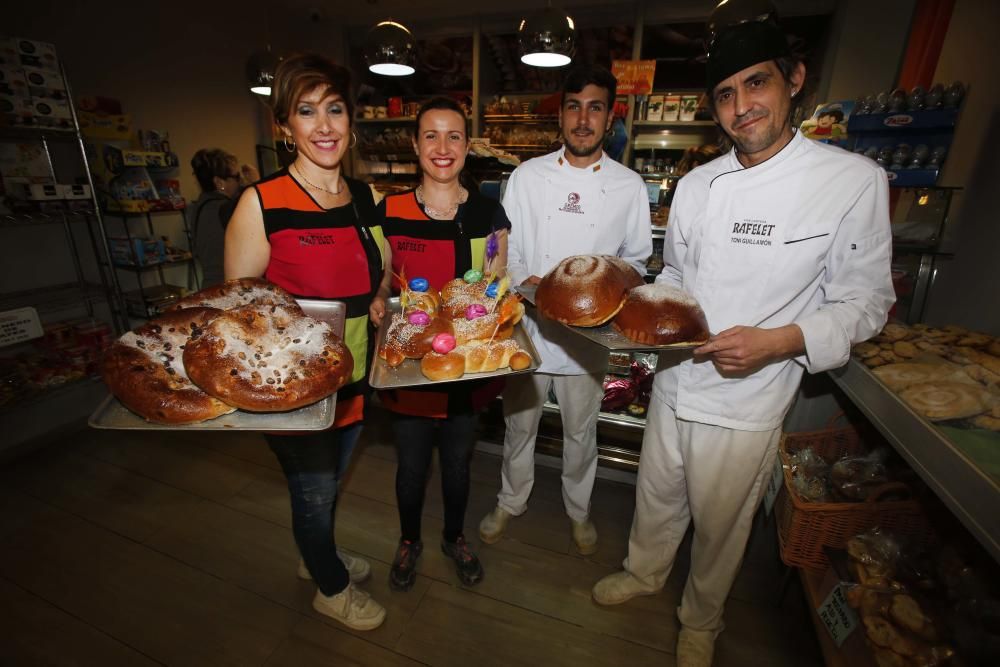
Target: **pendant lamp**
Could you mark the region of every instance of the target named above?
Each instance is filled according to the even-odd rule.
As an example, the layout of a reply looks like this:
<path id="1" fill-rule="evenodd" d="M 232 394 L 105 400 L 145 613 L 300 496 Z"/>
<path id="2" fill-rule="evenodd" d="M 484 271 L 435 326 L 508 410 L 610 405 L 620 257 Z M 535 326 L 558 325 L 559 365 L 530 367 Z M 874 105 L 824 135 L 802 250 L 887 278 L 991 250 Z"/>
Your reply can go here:
<path id="1" fill-rule="evenodd" d="M 266 96 L 270 95 L 275 72 L 280 59 L 268 48 L 251 55 L 246 64 L 246 74 L 249 90 L 257 95 Z"/>
<path id="2" fill-rule="evenodd" d="M 404 25 L 390 20 L 386 20 L 379 23 L 369 30 L 366 40 L 365 49 L 365 56 L 369 66 L 369 70 L 377 74 L 389 76 L 405 76 L 413 74 L 415 70 L 412 65 L 414 46 L 413 34 Z"/>
<path id="3" fill-rule="evenodd" d="M 518 30 L 518 38 L 521 61 L 528 65 L 540 67 L 560 67 L 570 63 L 575 51 L 576 34 L 574 20 L 563 11 L 550 6 L 540 12 L 522 20 Z"/>

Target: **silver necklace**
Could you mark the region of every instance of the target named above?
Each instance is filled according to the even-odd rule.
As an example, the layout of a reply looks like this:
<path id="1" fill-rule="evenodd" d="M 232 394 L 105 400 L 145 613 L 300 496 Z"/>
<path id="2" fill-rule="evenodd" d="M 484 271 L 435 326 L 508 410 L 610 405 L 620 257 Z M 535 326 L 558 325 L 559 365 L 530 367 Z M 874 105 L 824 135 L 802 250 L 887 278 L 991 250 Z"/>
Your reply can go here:
<path id="1" fill-rule="evenodd" d="M 425 202 L 422 184 L 417 186 L 415 192 L 415 196 L 417 200 L 424 208 L 427 214 L 432 218 L 445 219 L 453 219 L 460 205 L 466 202 L 468 198 L 468 191 L 464 188 L 460 186 L 460 193 L 458 199 L 453 205 L 446 209 L 441 210 L 434 208 Z"/>
<path id="2" fill-rule="evenodd" d="M 337 195 L 341 194 L 343 189 L 342 185 L 339 190 L 330 190 L 312 183 L 306 179 L 300 168 L 293 164 L 293 165 L 298 176 L 305 184 L 315 189 L 326 192 L 330 194 Z M 338 184 L 342 183 L 341 182 L 338 177 Z"/>

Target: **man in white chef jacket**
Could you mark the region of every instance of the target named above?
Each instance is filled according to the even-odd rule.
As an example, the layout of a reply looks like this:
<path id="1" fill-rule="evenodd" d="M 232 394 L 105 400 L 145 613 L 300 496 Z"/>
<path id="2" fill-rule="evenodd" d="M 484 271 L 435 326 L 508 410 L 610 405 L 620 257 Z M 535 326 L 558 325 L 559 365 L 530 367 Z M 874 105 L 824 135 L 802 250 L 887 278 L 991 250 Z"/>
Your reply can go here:
<path id="1" fill-rule="evenodd" d="M 690 571 L 677 614 L 681 623 L 676 654 L 679 667 L 710 666 L 716 638 L 723 628 L 723 607 L 741 564 L 754 515 L 773 466 L 782 423 L 804 372 L 817 373 L 846 364 L 851 346 L 879 332 L 895 298 L 890 279 L 891 237 L 889 228 L 887 179 L 883 170 L 866 158 L 804 138 L 790 126 L 790 114 L 805 77 L 805 67 L 790 55 L 786 39 L 773 19 L 729 25 L 717 32 L 709 51 L 707 91 L 716 121 L 734 143 L 733 151 L 692 171 L 679 181 L 671 209 L 664 251 L 665 270 L 656 280 L 692 293 L 705 312 L 713 337 L 690 357 L 662 354 L 655 380 L 639 464 L 635 512 L 623 571 L 606 576 L 593 587 L 594 601 L 605 605 L 620 604 L 638 595 L 653 595 L 663 588 L 689 523 L 694 524 Z"/>
<path id="2" fill-rule="evenodd" d="M 564 82 L 559 123 L 564 147 L 556 152 L 527 161 L 512 173 L 502 202 L 512 224 L 508 248 L 508 273 L 513 285 L 533 285 L 565 257 L 584 254 L 618 255 L 642 274 L 652 250 L 649 205 L 642 178 L 605 155 L 602 147 L 613 122 L 612 110 L 617 82 L 609 70 L 593 66 L 576 66 Z M 590 500 L 597 468 L 596 427 L 607 363 L 607 351 L 553 322 L 536 317 L 533 308 L 523 322 L 543 362 L 536 373 L 509 379 L 503 397 L 506 429 L 501 487 L 497 507 L 480 522 L 480 535 L 485 543 L 495 543 L 502 535 L 510 518 L 524 513 L 533 486 L 535 441 L 544 404 L 551 388 L 559 405 L 563 429 L 563 498 L 577 549 L 586 555 L 596 550 L 597 532 L 590 518 Z"/>

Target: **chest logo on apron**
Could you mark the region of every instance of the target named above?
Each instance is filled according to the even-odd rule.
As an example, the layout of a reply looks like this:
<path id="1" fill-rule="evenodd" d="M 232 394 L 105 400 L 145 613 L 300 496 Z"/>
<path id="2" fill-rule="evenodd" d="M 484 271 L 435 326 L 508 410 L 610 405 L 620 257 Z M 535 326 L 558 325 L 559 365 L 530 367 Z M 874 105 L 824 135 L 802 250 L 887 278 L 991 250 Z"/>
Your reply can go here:
<path id="1" fill-rule="evenodd" d="M 559 210 L 564 212 L 580 214 L 584 213 L 580 204 L 580 195 L 575 192 L 570 192 L 567 197 L 567 202 Z"/>
<path id="2" fill-rule="evenodd" d="M 309 246 L 330 245 L 334 245 L 335 241 L 331 235 L 325 234 L 306 233 L 298 235 L 298 240 L 299 246 Z"/>

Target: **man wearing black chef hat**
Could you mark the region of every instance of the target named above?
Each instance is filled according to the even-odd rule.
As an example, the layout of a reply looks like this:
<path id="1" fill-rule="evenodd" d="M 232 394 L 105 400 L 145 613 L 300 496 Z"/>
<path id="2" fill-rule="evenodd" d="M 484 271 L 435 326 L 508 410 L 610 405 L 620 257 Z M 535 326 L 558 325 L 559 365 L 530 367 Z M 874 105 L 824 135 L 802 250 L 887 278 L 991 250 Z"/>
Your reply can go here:
<path id="1" fill-rule="evenodd" d="M 678 667 L 709 667 L 722 625 L 724 604 L 741 565 L 752 522 L 773 465 L 783 421 L 804 372 L 818 373 L 847 363 L 851 346 L 879 332 L 895 299 L 890 278 L 891 239 L 888 214 L 888 182 L 884 171 L 870 160 L 802 137 L 789 123 L 806 68 L 792 56 L 769 2 L 729 2 L 719 4 L 710 21 L 707 87 L 713 117 L 735 146 L 729 153 L 688 173 L 677 185 L 664 246 L 665 268 L 656 281 L 682 288 L 699 300 L 714 336 L 689 358 L 663 355 L 654 384 L 638 472 L 635 512 L 624 569 L 595 584 L 592 597 L 602 605 L 616 604 L 661 591 L 689 524 L 694 525 L 690 570 L 678 611 L 681 627 L 676 651 Z"/>

